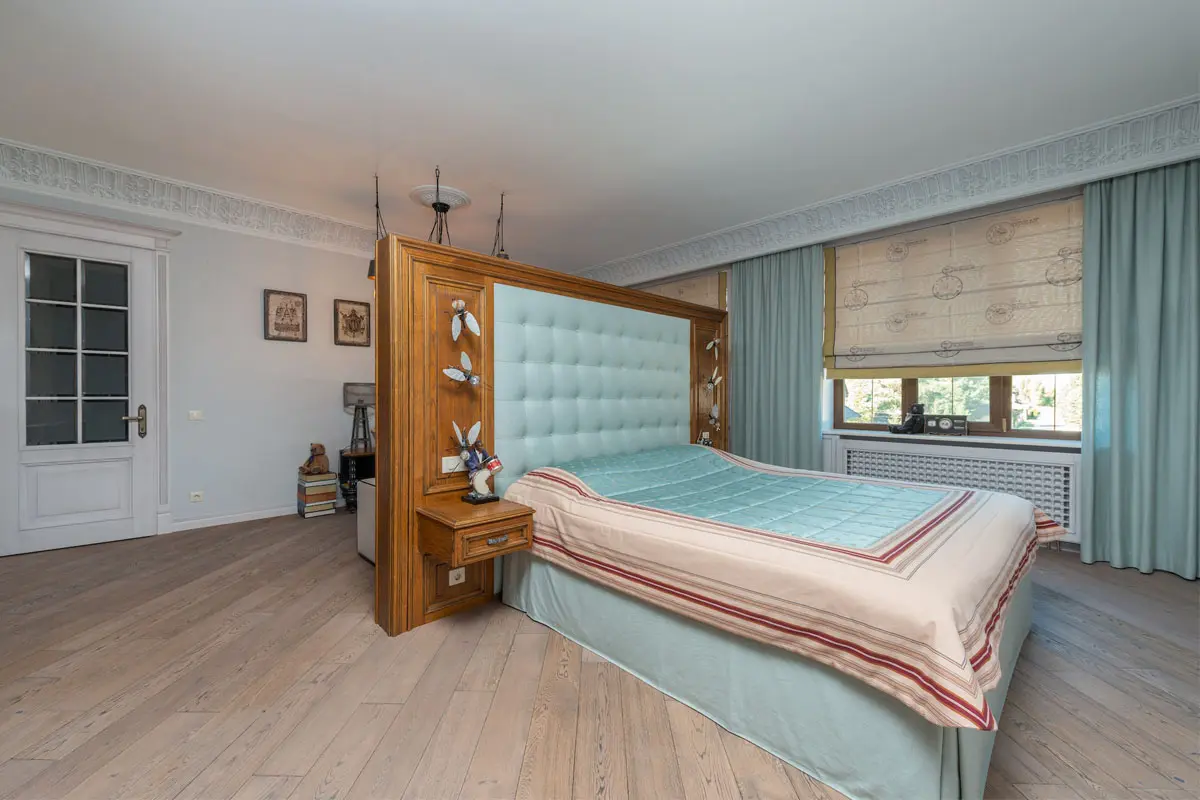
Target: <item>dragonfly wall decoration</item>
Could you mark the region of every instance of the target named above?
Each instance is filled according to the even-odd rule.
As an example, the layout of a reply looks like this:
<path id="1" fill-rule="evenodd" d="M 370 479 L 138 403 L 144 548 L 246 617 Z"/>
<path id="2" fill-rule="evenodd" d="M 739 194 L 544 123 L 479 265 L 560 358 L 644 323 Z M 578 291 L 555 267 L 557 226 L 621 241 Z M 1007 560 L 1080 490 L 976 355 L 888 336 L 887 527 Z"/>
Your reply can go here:
<path id="1" fill-rule="evenodd" d="M 704 387 L 707 392 L 712 393 L 721 382 L 723 380 L 723 376 L 718 376 L 718 367 L 715 366 L 711 377 L 705 382 Z"/>
<path id="2" fill-rule="evenodd" d="M 469 430 L 465 438 L 457 422 L 452 421 L 452 425 L 455 433 L 455 442 L 458 446 L 460 450 L 459 457 L 466 464 L 469 458 L 471 449 L 478 443 L 481 430 L 481 421 L 477 421 Z"/>
<path id="3" fill-rule="evenodd" d="M 481 335 L 480 327 L 476 318 L 466 307 L 466 302 L 461 299 L 456 299 L 452 301 L 453 314 L 451 324 L 452 340 L 457 341 L 464 326 L 472 333 L 477 336 Z"/>
<path id="4" fill-rule="evenodd" d="M 472 371 L 472 363 L 468 355 L 464 351 L 460 355 L 461 368 L 451 366 L 442 370 L 445 375 L 457 382 L 465 382 L 472 386 L 478 386 L 481 381 L 480 376 Z"/>

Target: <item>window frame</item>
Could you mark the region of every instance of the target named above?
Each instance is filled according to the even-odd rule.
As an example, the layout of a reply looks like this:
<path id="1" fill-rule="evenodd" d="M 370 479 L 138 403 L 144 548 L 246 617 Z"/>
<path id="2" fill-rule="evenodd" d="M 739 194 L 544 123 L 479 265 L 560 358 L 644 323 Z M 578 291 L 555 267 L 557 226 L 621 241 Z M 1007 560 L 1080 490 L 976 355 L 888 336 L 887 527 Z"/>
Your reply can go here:
<path id="1" fill-rule="evenodd" d="M 1017 429 L 1011 428 L 1012 400 L 1012 375 L 990 376 L 989 393 L 990 420 L 986 422 L 968 422 L 969 435 L 1018 438 L 1081 440 L 1081 431 L 1052 431 Z M 833 425 L 834 429 L 855 430 L 888 431 L 886 424 L 845 422 L 844 417 L 844 405 L 845 395 L 843 378 L 834 378 L 833 403 Z M 905 411 L 918 401 L 918 378 L 901 378 L 901 407 Z"/>

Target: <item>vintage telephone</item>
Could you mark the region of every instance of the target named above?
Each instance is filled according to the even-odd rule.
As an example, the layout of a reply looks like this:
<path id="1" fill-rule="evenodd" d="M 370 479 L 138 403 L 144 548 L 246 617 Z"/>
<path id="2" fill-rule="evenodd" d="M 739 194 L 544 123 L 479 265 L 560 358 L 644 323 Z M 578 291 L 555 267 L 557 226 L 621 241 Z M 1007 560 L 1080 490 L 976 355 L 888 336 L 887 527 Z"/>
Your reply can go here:
<path id="1" fill-rule="evenodd" d="M 904 419 L 901 425 L 889 425 L 888 430 L 892 433 L 915 434 L 923 434 L 925 430 L 924 405 L 920 403 L 916 403 L 911 406 Z"/>

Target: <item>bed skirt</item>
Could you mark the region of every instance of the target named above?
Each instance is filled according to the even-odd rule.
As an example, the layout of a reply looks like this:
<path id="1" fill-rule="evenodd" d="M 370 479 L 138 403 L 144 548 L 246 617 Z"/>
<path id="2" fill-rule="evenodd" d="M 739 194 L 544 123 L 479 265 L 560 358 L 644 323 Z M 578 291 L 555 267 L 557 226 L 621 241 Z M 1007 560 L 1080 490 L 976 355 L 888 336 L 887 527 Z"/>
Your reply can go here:
<path id="1" fill-rule="evenodd" d="M 894 798 L 901 800 L 975 800 L 982 797 L 996 731 L 937 727 L 895 699 L 837 671 L 797 655 L 696 622 L 595 583 L 525 552 L 505 557 L 503 567 L 503 601 L 635 675 L 726 728 L 855 800 Z M 1010 605 L 1000 647 L 1003 678 L 985 697 L 999 719 L 1013 669 L 1031 622 L 1032 579 L 1026 575 Z"/>

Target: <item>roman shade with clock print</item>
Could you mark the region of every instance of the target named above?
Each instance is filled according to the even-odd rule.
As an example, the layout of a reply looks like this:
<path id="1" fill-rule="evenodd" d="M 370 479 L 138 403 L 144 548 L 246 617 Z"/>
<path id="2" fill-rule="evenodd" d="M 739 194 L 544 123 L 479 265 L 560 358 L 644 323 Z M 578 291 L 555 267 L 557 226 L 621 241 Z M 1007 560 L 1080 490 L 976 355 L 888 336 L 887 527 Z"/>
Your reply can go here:
<path id="1" fill-rule="evenodd" d="M 1082 198 L 1077 197 L 931 227 L 836 248 L 832 265 L 827 258 L 825 364 L 830 377 L 928 377 L 958 375 L 997 375 L 1079 371 L 1082 336 Z"/>

